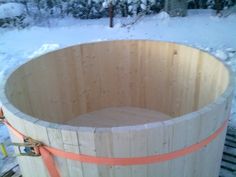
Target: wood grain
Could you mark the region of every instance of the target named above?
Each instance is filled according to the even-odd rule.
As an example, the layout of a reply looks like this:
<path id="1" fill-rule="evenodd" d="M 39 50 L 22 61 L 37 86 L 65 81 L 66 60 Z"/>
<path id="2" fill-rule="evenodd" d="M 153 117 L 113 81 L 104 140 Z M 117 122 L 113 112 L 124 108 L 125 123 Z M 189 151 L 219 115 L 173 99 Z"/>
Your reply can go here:
<path id="1" fill-rule="evenodd" d="M 206 138 L 216 131 L 229 116 L 233 92 L 233 84 L 231 71 L 216 58 L 203 51 L 175 43 L 139 40 L 128 40 L 126 41 L 110 41 L 77 45 L 46 54 L 28 62 L 7 75 L 0 90 L 0 98 L 6 118 L 16 129 L 28 136 L 41 141 L 45 144 L 65 151 L 103 157 L 135 157 L 148 156 L 172 152 L 197 143 Z M 225 135 L 225 130 L 215 140 L 199 151 L 180 158 L 160 163 L 135 166 L 104 166 L 79 162 L 55 157 L 55 161 L 59 168 L 62 177 L 139 177 L 218 177 Z M 23 176 L 32 176 L 47 177 L 48 173 L 44 166 L 40 157 L 18 157 Z M 18 141 L 15 136 L 11 134 L 12 141 Z"/>

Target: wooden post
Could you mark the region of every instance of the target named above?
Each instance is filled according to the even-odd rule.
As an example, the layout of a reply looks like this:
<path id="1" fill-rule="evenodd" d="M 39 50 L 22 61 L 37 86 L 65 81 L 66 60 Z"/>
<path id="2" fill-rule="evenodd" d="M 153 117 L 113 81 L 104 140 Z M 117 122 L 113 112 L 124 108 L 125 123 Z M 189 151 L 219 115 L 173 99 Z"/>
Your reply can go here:
<path id="1" fill-rule="evenodd" d="M 110 1 L 109 8 L 109 20 L 110 18 L 109 27 L 112 28 L 113 28 L 113 6 L 112 1 Z"/>
<path id="2" fill-rule="evenodd" d="M 216 14 L 219 14 L 221 9 L 221 1 L 219 0 L 215 0 L 215 1 Z"/>

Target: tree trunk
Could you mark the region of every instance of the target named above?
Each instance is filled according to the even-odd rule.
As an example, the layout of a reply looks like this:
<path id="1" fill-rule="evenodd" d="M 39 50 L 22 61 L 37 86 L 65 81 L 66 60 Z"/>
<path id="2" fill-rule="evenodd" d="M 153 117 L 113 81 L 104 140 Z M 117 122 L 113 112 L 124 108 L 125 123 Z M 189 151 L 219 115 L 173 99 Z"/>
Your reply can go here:
<path id="1" fill-rule="evenodd" d="M 175 16 L 186 16 L 187 14 L 187 0 L 165 0 L 165 10 L 169 15 L 174 17 Z"/>
<path id="2" fill-rule="evenodd" d="M 221 4 L 220 0 L 215 0 L 216 14 L 220 14 L 221 8 Z"/>

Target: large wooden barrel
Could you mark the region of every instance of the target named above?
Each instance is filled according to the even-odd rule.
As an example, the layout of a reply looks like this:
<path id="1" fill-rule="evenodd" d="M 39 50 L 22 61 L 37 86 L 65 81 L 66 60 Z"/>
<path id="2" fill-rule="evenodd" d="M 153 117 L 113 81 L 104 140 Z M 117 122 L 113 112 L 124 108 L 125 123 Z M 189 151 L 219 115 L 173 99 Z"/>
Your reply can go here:
<path id="1" fill-rule="evenodd" d="M 194 48 L 174 43 L 139 40 L 121 40 L 83 44 L 70 47 L 49 53 L 34 59 L 9 73 L 4 80 L 0 95 L 3 111 L 8 122 L 18 131 L 25 135 L 42 142 L 46 145 L 68 152 L 78 153 L 95 157 L 128 158 L 144 157 L 144 159 L 158 155 L 168 156 L 169 158 L 158 159 L 154 162 L 150 163 L 124 165 L 105 165 L 81 162 L 58 157 L 53 157 L 62 177 L 198 177 L 218 177 L 226 130 L 225 121 L 229 117 L 233 90 L 232 75 L 230 70 L 219 60 L 205 52 Z M 41 157 L 19 156 L 18 160 L 24 177 L 41 177 L 50 176 L 44 165 Z M 12 142 L 19 142 L 18 138 L 11 133 Z M 191 151 L 190 149 L 203 143 L 206 145 Z M 187 152 L 172 158 L 171 154 L 176 154 L 183 152 Z"/>

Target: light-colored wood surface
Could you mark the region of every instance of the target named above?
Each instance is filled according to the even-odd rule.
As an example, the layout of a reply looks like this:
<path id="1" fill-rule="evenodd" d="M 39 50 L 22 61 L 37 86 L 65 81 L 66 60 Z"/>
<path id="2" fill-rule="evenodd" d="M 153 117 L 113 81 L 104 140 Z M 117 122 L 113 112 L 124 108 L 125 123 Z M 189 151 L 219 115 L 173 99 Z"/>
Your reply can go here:
<path id="1" fill-rule="evenodd" d="M 79 116 L 67 122 L 64 123 L 66 124 L 75 126 L 90 127 L 120 127 L 124 126 L 133 125 L 143 124 L 162 121 L 166 120 L 171 119 L 171 117 L 162 113 L 155 111 L 140 108 L 130 107 L 114 107 L 110 108 L 106 108 Z"/>
<path id="2" fill-rule="evenodd" d="M 44 120 L 57 123 L 64 123 L 80 115 L 109 107 L 126 106 L 145 108 L 158 111 L 174 117 L 195 111 L 211 102 L 224 91 L 227 86 L 228 80 L 228 72 L 224 69 L 224 65 L 209 55 L 198 50 L 175 44 L 150 42 L 146 41 L 115 41 L 81 45 L 53 52 L 33 60 L 19 68 L 9 79 L 6 85 L 6 93 L 11 103 L 21 110 L 21 111 Z"/>
<path id="3" fill-rule="evenodd" d="M 231 73 L 226 66 L 212 56 L 202 51 L 174 43 L 151 41 L 138 41 L 113 41 L 85 44 L 67 48 L 44 55 L 27 63 L 8 76 L 4 81 L 4 87 L 0 89 L 0 97 L 5 115 L 10 123 L 18 130 L 24 134 L 42 142 L 47 145 L 66 151 L 96 156 L 111 157 L 133 157 L 148 156 L 172 152 L 197 143 L 206 138 L 219 128 L 225 119 L 229 117 L 233 90 L 233 83 Z M 109 166 L 83 163 L 55 157 L 56 162 L 63 177 L 165 177 L 217 177 L 219 170 L 225 135 L 225 130 L 212 142 L 197 152 L 172 160 L 155 164 L 132 166 Z M 47 177 L 48 173 L 43 165 L 41 158 L 18 157 L 23 176 L 28 177 L 36 175 L 40 177 Z M 12 140 L 17 141 L 16 137 L 11 133 Z"/>

